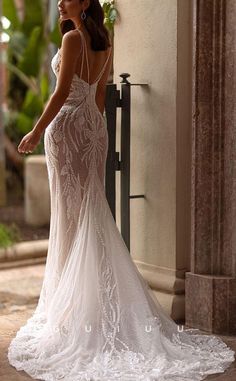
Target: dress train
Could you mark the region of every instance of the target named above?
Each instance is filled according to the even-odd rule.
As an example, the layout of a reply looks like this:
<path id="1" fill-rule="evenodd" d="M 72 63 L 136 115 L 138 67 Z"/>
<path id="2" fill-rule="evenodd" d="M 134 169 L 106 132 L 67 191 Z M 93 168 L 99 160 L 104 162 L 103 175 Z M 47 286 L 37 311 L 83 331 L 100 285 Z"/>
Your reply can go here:
<path id="1" fill-rule="evenodd" d="M 82 56 L 81 75 L 85 56 L 87 65 L 88 83 L 74 73 L 69 96 L 60 111 L 45 131 L 44 139 L 51 198 L 51 214 L 49 244 L 43 283 L 38 304 L 34 313 L 20 329 L 10 344 L 8 351 L 9 362 L 18 370 L 23 370 L 35 379 L 53 381 L 198 381 L 213 373 L 223 372 L 234 360 L 234 353 L 220 338 L 199 334 L 194 330 L 180 332 L 177 324 L 166 314 L 136 267 L 120 234 L 109 208 L 104 189 L 105 167 L 107 153 L 108 137 L 104 119 L 96 106 L 95 97 L 97 84 L 105 69 L 108 57 L 95 83 L 89 83 L 89 69 L 86 42 L 82 32 L 78 28 L 82 41 Z M 61 58 L 59 49 L 52 61 L 52 68 L 57 76 Z"/>

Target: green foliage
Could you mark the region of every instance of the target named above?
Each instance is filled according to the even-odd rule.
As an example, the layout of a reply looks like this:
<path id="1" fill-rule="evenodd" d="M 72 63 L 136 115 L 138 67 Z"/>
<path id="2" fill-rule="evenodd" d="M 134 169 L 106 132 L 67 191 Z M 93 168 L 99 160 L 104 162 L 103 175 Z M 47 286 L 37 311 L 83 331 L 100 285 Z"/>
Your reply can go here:
<path id="1" fill-rule="evenodd" d="M 18 29 L 20 26 L 20 22 L 17 13 L 14 0 L 3 0 L 2 3 L 3 9 L 3 13 L 6 18 L 10 21 L 13 28 Z"/>
<path id="2" fill-rule="evenodd" d="M 3 15 L 8 18 L 11 24 L 9 29 L 3 31 L 9 35 L 7 55 L 5 59 L 5 63 L 9 71 L 8 102 L 9 111 L 5 111 L 4 120 L 5 131 L 13 142 L 18 145 L 23 136 L 30 131 L 43 111 L 44 106 L 48 99 L 50 90 L 49 75 L 49 67 L 45 60 L 48 50 L 50 42 L 56 42 L 59 46 L 60 35 L 57 21 L 51 33 L 48 29 L 49 22 L 47 8 L 42 0 L 24 0 L 24 19 L 20 20 L 17 13 L 14 0 L 3 0 Z M 43 153 L 43 144 L 40 144 L 33 154 Z"/>
<path id="3" fill-rule="evenodd" d="M 37 25 L 41 26 L 44 25 L 45 20 L 45 16 L 44 11 L 42 4 L 42 0 L 38 1 L 34 0 L 24 0 L 24 8 L 25 16 L 22 25 L 22 29 L 25 35 L 30 35 L 35 26 Z"/>
<path id="4" fill-rule="evenodd" d="M 42 54 L 40 54 L 44 49 L 45 45 L 45 41 L 43 40 L 42 42 L 42 28 L 38 26 L 37 26 L 32 29 L 32 30 L 29 36 L 26 47 L 24 51 L 24 53 L 19 61 L 19 63 L 18 67 L 23 73 L 27 74 L 27 76 L 37 77 L 38 74 L 40 70 L 40 67 L 42 59 Z"/>
<path id="5" fill-rule="evenodd" d="M 40 116 L 48 99 L 50 90 L 49 75 L 49 69 L 48 64 L 45 59 L 50 43 L 54 43 L 57 47 L 61 45 L 61 37 L 57 19 L 52 30 L 48 30 L 49 21 L 48 8 L 48 0 L 24 0 L 24 19 L 19 19 L 15 4 L 15 0 L 2 0 L 4 16 L 8 18 L 11 23 L 10 28 L 3 31 L 9 35 L 7 55 L 5 63 L 9 71 L 8 102 L 9 111 L 4 111 L 4 124 L 5 130 L 9 137 L 17 146 L 24 135 L 30 131 Z M 114 0 L 101 1 L 105 17 L 104 22 L 107 28 L 113 33 L 114 24 L 118 14 L 114 4 Z M 35 149 L 33 154 L 43 153 L 43 142 Z"/>
<path id="6" fill-rule="evenodd" d="M 44 104 L 47 100 L 49 96 L 49 80 L 48 76 L 43 73 L 41 77 L 40 84 L 40 88 L 42 99 L 42 103 Z"/>
<path id="7" fill-rule="evenodd" d="M 56 45 L 58 48 L 61 44 L 61 36 L 60 32 L 59 25 L 58 23 L 55 23 L 54 27 L 50 33 L 49 36 L 50 41 Z"/>
<path id="8" fill-rule="evenodd" d="M 4 112 L 4 117 L 3 122 L 5 126 L 5 131 L 9 138 L 14 142 L 18 142 L 21 136 L 23 137 L 23 136 L 31 130 L 32 123 L 32 119 L 22 112 L 12 111 L 8 111 L 10 110 Z M 34 154 L 41 154 L 43 151 L 43 140 L 42 138 L 39 144 L 34 151 Z"/>
<path id="9" fill-rule="evenodd" d="M 104 19 L 104 23 L 106 26 L 108 30 L 113 31 L 114 27 L 114 24 L 118 16 L 118 12 L 116 8 L 115 7 L 115 1 L 113 0 L 104 0 L 106 1 L 101 1 L 105 17 Z"/>
<path id="10" fill-rule="evenodd" d="M 7 226 L 3 224 L 0 224 L 0 248 L 5 248 L 11 245 L 20 240 L 20 233 L 18 228 L 14 223 L 10 225 L 12 226 Z"/>

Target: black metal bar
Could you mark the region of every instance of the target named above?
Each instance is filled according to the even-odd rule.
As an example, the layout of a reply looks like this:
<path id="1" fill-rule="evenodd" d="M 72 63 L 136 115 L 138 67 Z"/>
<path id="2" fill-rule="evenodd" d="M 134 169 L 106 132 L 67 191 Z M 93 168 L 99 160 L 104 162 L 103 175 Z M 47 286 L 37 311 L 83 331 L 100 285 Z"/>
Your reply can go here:
<path id="1" fill-rule="evenodd" d="M 121 233 L 128 249 L 130 250 L 130 202 L 129 198 L 130 194 L 130 120 L 131 122 L 130 113 L 130 85 L 126 79 L 125 81 L 125 77 L 127 78 L 126 72 L 123 76 L 123 81 L 121 85 L 121 100 L 122 104 L 121 115 Z"/>
<path id="2" fill-rule="evenodd" d="M 116 198 L 116 171 L 121 171 L 121 211 L 121 233 L 128 248 L 130 251 L 130 199 L 141 198 L 145 198 L 145 195 L 130 195 L 130 150 L 131 106 L 131 86 L 150 86 L 147 84 L 132 84 L 128 81 L 129 73 L 123 73 L 119 76 L 122 78 L 121 85 L 121 95 L 115 84 L 108 84 L 107 86 L 105 108 L 106 114 L 109 143 L 106 167 L 106 196 L 115 220 Z M 121 158 L 119 158 L 119 152 L 116 152 L 116 126 L 117 108 L 121 108 Z"/>
<path id="3" fill-rule="evenodd" d="M 108 201 L 111 211 L 115 220 L 116 217 L 116 196 L 115 177 L 115 173 L 117 166 L 116 140 L 116 127 L 117 105 L 117 99 L 120 92 L 117 92 L 117 88 L 116 84 L 108 84 L 106 87 L 106 91 L 105 110 L 107 123 L 108 137 L 109 141 L 106 165 L 106 176 L 105 181 L 106 197 Z"/>
<path id="4" fill-rule="evenodd" d="M 145 198 L 145 195 L 130 195 L 129 197 L 130 199 L 139 198 Z"/>
<path id="5" fill-rule="evenodd" d="M 116 160 L 116 164 L 115 169 L 116 171 L 120 171 L 121 170 L 121 166 L 120 163 L 121 165 L 119 158 L 119 152 L 116 152 L 115 154 Z"/>

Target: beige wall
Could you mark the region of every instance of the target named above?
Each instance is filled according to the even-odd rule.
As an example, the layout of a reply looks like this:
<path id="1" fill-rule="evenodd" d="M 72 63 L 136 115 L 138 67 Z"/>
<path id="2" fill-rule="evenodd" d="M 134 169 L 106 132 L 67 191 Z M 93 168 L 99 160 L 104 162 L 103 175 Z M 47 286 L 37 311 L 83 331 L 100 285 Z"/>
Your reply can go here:
<path id="1" fill-rule="evenodd" d="M 131 194 L 146 194 L 146 199 L 131 199 L 131 249 L 132 257 L 136 260 L 157 266 L 157 271 L 166 270 L 172 273 L 187 268 L 190 248 L 190 185 L 191 77 L 191 60 L 190 43 L 191 17 L 190 0 L 136 0 L 132 1 L 124 0 L 116 0 L 120 16 L 115 28 L 114 82 L 120 83 L 119 73 L 126 72 L 131 74 L 130 83 L 148 83 L 150 88 L 140 87 L 132 87 L 132 99 Z"/>

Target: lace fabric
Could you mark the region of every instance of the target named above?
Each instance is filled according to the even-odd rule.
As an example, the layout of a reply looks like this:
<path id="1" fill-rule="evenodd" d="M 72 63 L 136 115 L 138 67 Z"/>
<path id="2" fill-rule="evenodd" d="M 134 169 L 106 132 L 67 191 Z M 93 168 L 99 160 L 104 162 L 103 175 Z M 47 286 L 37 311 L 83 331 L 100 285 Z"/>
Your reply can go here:
<path id="1" fill-rule="evenodd" d="M 24 370 L 34 379 L 53 381 L 156 381 L 196 381 L 204 379 L 208 374 L 223 372 L 234 360 L 234 352 L 218 337 L 199 334 L 194 330 L 180 332 L 177 325 L 164 311 L 147 283 L 140 274 L 132 259 L 116 225 L 106 200 L 104 186 L 108 139 L 105 121 L 98 109 L 95 100 L 97 82 L 90 84 L 74 74 L 69 95 L 64 105 L 45 131 L 44 140 L 51 199 L 51 212 L 49 244 L 44 277 L 38 304 L 33 314 L 19 330 L 8 347 L 8 357 L 10 364 L 18 370 Z M 60 50 L 52 59 L 52 69 L 57 77 L 60 67 Z M 81 31 L 83 54 L 87 51 L 86 44 Z"/>

